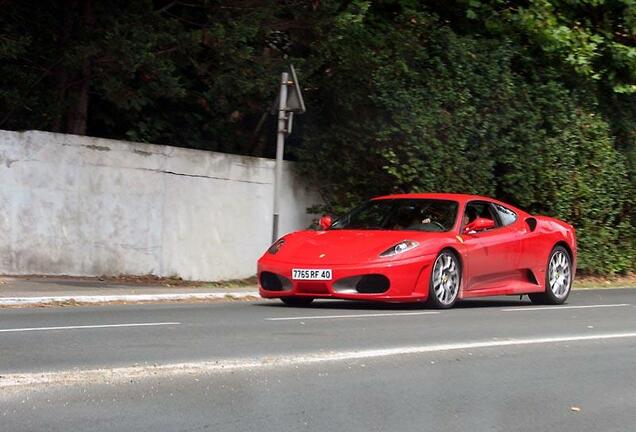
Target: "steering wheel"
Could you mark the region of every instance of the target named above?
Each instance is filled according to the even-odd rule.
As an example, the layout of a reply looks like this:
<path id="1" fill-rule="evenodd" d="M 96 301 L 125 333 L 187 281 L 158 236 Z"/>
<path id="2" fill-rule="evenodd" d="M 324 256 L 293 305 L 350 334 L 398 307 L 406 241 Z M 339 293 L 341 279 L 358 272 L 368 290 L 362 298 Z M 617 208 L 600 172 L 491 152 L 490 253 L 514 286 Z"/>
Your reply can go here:
<path id="1" fill-rule="evenodd" d="M 443 231 L 447 230 L 446 229 L 446 227 L 439 222 L 435 221 L 430 222 L 436 225 Z"/>

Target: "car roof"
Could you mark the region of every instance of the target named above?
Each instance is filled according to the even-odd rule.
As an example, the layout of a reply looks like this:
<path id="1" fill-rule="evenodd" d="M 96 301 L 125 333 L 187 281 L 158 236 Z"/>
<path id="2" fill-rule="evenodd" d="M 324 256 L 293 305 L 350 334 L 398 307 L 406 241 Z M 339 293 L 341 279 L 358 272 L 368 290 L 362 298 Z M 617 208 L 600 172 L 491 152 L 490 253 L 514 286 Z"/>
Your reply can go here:
<path id="1" fill-rule="evenodd" d="M 401 194 L 394 194 L 381 196 L 372 198 L 373 200 L 394 199 L 429 199 L 450 200 L 464 203 L 469 201 L 478 200 L 483 200 L 497 203 L 515 210 L 519 212 L 519 209 L 511 205 L 490 197 L 472 194 L 450 193 L 405 193 Z"/>
<path id="2" fill-rule="evenodd" d="M 381 196 L 372 198 L 375 200 L 384 199 L 405 199 L 409 198 L 414 199 L 441 199 L 446 200 L 465 201 L 477 199 L 483 199 L 492 200 L 492 198 L 477 195 L 456 193 L 404 193 L 400 194 L 394 194 Z"/>

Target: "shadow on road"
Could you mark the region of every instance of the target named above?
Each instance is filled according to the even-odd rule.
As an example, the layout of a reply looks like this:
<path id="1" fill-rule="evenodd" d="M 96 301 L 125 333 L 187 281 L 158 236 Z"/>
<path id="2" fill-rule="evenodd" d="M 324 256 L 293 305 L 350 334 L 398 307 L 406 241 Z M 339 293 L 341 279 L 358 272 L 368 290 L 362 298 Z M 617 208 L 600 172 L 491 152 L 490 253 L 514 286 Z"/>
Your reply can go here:
<path id="1" fill-rule="evenodd" d="M 290 309 L 300 309 L 349 310 L 435 310 L 422 303 L 394 303 L 340 300 L 317 300 L 307 307 L 291 307 L 277 301 L 264 303 L 257 303 L 253 305 L 259 307 Z M 483 308 L 493 308 L 523 306 L 527 306 L 532 304 L 529 300 L 525 299 L 521 300 L 517 299 L 512 301 L 510 298 L 493 298 L 489 299 L 471 299 L 458 301 L 454 307 L 456 309 Z"/>

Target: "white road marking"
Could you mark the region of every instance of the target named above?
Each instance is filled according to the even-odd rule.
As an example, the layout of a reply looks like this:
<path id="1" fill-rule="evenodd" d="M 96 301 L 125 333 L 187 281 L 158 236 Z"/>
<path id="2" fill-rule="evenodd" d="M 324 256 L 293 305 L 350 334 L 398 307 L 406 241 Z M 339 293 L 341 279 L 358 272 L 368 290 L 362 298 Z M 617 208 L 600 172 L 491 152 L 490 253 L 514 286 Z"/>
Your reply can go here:
<path id="1" fill-rule="evenodd" d="M 323 316 L 319 315 L 311 316 L 289 317 L 283 317 L 265 318 L 266 321 L 278 321 L 301 320 L 330 319 L 362 318 L 367 317 L 379 317 L 402 316 L 424 315 L 439 314 L 439 312 L 431 311 L 425 312 L 415 312 L 393 313 L 382 313 L 360 314 L 332 315 L 325 315 Z"/>
<path id="2" fill-rule="evenodd" d="M 600 304 L 596 305 L 590 305 L 568 306 L 545 306 L 547 307 L 539 306 L 513 308 L 509 308 L 501 309 L 501 311 L 509 312 L 520 311 L 526 311 L 549 310 L 557 310 L 576 309 L 597 308 L 620 307 L 630 306 L 630 304 Z"/>
<path id="3" fill-rule="evenodd" d="M 211 361 L 169 364 L 150 366 L 140 366 L 70 371 L 4 374 L 0 378 L 0 388 L 25 387 L 27 391 L 33 390 L 27 386 L 57 384 L 61 385 L 84 384 L 110 384 L 148 378 L 155 378 L 182 376 L 191 376 L 197 374 L 231 372 L 238 370 L 271 367 L 281 367 L 339 361 L 347 361 L 413 354 L 431 353 L 458 350 L 471 350 L 487 348 L 530 345 L 636 338 L 636 332 L 588 335 L 567 335 L 554 337 L 481 341 L 391 348 L 335 352 L 321 352 L 295 355 L 267 356 L 254 359 L 222 359 Z"/>
<path id="4" fill-rule="evenodd" d="M 176 325 L 180 325 L 180 322 L 155 322 L 153 323 L 130 323 L 118 324 L 96 325 L 65 326 L 49 327 L 16 328 L 4 329 L 0 329 L 0 333 L 22 332 L 37 331 L 69 330 L 84 329 L 95 329 L 110 328 L 133 327 L 155 326 Z"/>

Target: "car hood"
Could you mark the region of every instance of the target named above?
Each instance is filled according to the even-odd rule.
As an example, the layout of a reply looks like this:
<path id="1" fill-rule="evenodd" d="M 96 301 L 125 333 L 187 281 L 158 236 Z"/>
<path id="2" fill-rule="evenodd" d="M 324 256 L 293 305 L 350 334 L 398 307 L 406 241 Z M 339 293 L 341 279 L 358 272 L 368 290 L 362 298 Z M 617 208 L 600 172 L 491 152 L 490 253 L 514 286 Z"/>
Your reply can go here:
<path id="1" fill-rule="evenodd" d="M 361 264 L 380 260 L 387 261 L 412 257 L 431 253 L 423 242 L 427 240 L 449 235 L 446 233 L 426 233 L 410 231 L 354 230 L 328 230 L 326 231 L 303 231 L 290 234 L 284 237 L 285 243 L 276 255 L 268 255 L 278 261 L 297 264 L 326 265 L 351 264 Z M 403 240 L 413 240 L 419 242 L 420 246 L 406 253 L 393 257 L 382 258 L 378 255 Z"/>

